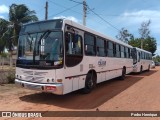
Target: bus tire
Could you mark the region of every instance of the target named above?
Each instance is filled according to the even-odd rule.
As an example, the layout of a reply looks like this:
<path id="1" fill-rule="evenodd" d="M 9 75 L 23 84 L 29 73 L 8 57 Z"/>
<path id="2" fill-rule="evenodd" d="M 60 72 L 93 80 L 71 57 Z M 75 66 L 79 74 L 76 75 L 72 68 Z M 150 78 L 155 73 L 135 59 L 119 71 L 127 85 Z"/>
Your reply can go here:
<path id="1" fill-rule="evenodd" d="M 143 67 L 141 65 L 140 69 L 140 73 L 144 72 L 143 71 Z"/>
<path id="2" fill-rule="evenodd" d="M 83 93 L 86 94 L 90 93 L 95 86 L 96 84 L 96 80 L 95 76 L 93 72 L 87 74 L 85 82 L 85 86 L 82 90 Z"/>
<path id="3" fill-rule="evenodd" d="M 121 80 L 124 80 L 126 75 L 126 68 L 124 66 L 122 70 L 122 75 L 120 77 Z"/>
<path id="4" fill-rule="evenodd" d="M 150 71 L 150 66 L 149 64 L 147 71 Z"/>

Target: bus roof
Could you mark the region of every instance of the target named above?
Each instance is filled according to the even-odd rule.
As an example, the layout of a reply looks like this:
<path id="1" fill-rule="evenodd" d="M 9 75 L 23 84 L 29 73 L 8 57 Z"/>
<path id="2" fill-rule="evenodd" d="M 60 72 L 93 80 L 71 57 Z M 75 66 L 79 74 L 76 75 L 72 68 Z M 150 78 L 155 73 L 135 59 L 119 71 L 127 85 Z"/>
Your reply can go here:
<path id="1" fill-rule="evenodd" d="M 71 20 L 65 19 L 64 18 L 64 23 L 68 24 L 69 25 L 73 26 L 84 31 L 94 34 L 100 37 L 104 38 L 113 42 L 118 43 L 122 45 L 126 46 L 130 48 L 134 48 L 130 45 L 128 45 L 128 44 L 116 39 L 114 39 L 110 37 L 96 31 L 85 26 L 75 22 Z"/>
<path id="2" fill-rule="evenodd" d="M 133 47 L 136 48 L 138 51 L 142 51 L 147 53 L 152 54 L 151 52 L 141 49 L 137 47 Z"/>
<path id="3" fill-rule="evenodd" d="M 118 43 L 122 45 L 126 46 L 130 48 L 134 48 L 130 45 L 128 45 L 128 44 L 116 39 L 114 39 L 101 33 L 89 28 L 85 26 L 75 22 L 71 20 L 65 19 L 53 19 L 49 20 L 46 20 L 33 22 L 24 24 L 23 26 L 33 24 L 39 23 L 52 21 L 59 20 L 63 20 L 63 22 L 67 24 L 75 27 L 84 31 L 88 32 L 92 34 L 94 34 L 100 37 L 104 38 L 113 42 Z"/>
<path id="4" fill-rule="evenodd" d="M 52 19 L 48 20 L 45 20 L 37 21 L 26 23 L 23 24 L 23 26 L 28 25 L 40 23 L 44 22 L 48 22 L 58 20 L 62 20 L 63 22 L 63 19 Z"/>

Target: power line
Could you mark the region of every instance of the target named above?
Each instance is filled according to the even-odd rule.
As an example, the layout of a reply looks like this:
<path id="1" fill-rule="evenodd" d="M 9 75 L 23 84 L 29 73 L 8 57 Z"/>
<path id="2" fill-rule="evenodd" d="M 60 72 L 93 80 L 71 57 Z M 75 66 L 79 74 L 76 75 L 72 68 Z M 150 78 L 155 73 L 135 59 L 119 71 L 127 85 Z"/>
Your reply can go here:
<path id="1" fill-rule="evenodd" d="M 79 2 L 74 0 L 68 0 L 76 3 L 84 4 L 82 3 L 84 2 Z"/>
<path id="2" fill-rule="evenodd" d="M 91 9 L 86 3 L 86 8 L 87 8 L 94 14 L 106 23 L 115 29 L 119 32 L 120 30 L 113 25 L 102 17 Z M 83 4 L 83 3 L 73 0 L 69 0 L 76 3 Z"/>
<path id="3" fill-rule="evenodd" d="M 106 23 L 115 29 L 119 32 L 120 30 L 113 25 L 102 17 L 98 14 L 88 7 L 88 6 L 87 4 L 87 8 L 98 17 Z"/>
<path id="4" fill-rule="evenodd" d="M 81 4 L 79 4 L 79 3 L 69 8 L 67 8 L 64 10 L 60 12 L 49 16 L 49 17 L 56 16 L 57 15 L 65 12 L 72 9 L 73 8 Z"/>
<path id="5" fill-rule="evenodd" d="M 48 0 L 50 2 L 55 5 L 61 7 L 61 8 L 66 8 L 65 10 L 67 9 L 68 12 L 68 8 L 67 7 L 52 1 L 54 1 Z M 71 10 L 72 9 L 72 6 L 71 9 L 69 9 L 71 11 L 79 14 L 82 15 L 83 14 L 74 10 Z M 81 3 L 79 3 L 80 5 Z M 76 6 L 75 6 L 76 7 Z M 74 8 L 74 7 L 73 7 Z M 59 12 L 60 13 L 60 12 Z"/>
<path id="6" fill-rule="evenodd" d="M 87 7 L 86 0 L 83 0 L 83 2 L 79 2 L 74 0 L 68 0 L 73 2 L 76 3 L 83 4 L 83 25 L 86 26 L 86 22 L 87 12 Z"/>

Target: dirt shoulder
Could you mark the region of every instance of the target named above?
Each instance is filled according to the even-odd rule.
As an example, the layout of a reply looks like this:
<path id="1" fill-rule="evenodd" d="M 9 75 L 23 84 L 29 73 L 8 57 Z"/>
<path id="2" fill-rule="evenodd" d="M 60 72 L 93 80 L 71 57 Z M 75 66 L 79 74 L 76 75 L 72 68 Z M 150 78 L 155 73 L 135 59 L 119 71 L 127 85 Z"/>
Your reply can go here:
<path id="1" fill-rule="evenodd" d="M 160 67 L 155 68 L 157 69 L 153 69 L 149 72 L 145 72 L 141 74 L 135 75 L 127 75 L 126 79 L 123 81 L 118 80 L 120 79 L 116 79 L 104 82 L 98 85 L 96 89 L 94 89 L 92 93 L 88 94 L 82 94 L 78 91 L 65 95 L 61 96 L 50 94 L 38 92 L 36 91 L 28 90 L 16 87 L 14 84 L 10 84 L 0 85 L 0 110 L 7 111 L 74 111 L 78 110 L 87 111 L 96 111 L 97 107 L 100 111 L 156 111 L 160 110 L 160 103 L 159 105 L 160 98 L 159 93 L 160 89 L 159 84 L 160 86 Z M 77 117 L 76 119 L 81 119 Z"/>

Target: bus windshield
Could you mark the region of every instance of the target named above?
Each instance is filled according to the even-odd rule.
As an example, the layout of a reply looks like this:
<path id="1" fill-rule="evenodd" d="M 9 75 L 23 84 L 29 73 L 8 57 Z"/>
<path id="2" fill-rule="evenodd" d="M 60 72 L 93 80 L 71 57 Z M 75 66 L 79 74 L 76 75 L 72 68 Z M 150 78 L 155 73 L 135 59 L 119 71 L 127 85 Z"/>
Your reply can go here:
<path id="1" fill-rule="evenodd" d="M 48 30 L 43 32 L 28 33 L 20 36 L 19 39 L 18 55 L 17 66 L 28 66 L 32 65 L 32 68 L 37 66 L 49 67 L 51 68 L 52 65 L 52 67 L 62 65 L 63 57 L 62 40 L 62 32 L 60 31 L 52 31 Z"/>

